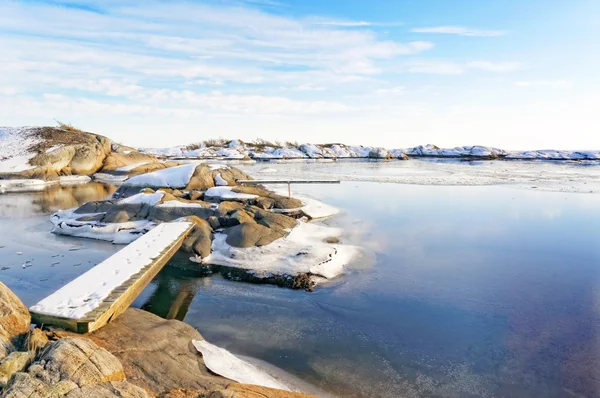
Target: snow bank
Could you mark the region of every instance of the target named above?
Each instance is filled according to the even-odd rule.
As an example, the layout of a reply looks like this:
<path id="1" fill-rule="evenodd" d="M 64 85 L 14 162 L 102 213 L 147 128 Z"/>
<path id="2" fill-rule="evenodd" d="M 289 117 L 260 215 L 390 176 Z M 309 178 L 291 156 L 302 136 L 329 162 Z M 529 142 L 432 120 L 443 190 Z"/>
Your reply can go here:
<path id="1" fill-rule="evenodd" d="M 30 128 L 20 128 L 0 127 L 0 173 L 7 173 L 25 171 L 36 167 L 29 164 L 29 160 L 35 156 L 35 153 L 28 151 L 30 147 L 42 141 L 41 138 L 37 137 Z"/>
<path id="2" fill-rule="evenodd" d="M 206 366 L 214 373 L 243 384 L 248 384 L 283 390 L 290 391 L 288 387 L 265 372 L 262 371 L 253 365 L 238 358 L 226 350 L 216 346 L 204 340 L 192 340 L 194 346 L 202 355 Z"/>
<path id="3" fill-rule="evenodd" d="M 72 319 L 79 319 L 100 305 L 105 298 L 116 288 L 123 284 L 142 269 L 152 263 L 155 258 L 159 257 L 164 249 L 170 245 L 184 233 L 190 226 L 190 222 L 176 222 L 160 224 L 146 234 L 143 239 L 135 241 L 118 252 L 29 309 L 32 311 L 41 314 L 64 317 Z"/>
<path id="4" fill-rule="evenodd" d="M 424 145 L 403 149 L 388 149 L 370 146 L 358 146 L 339 144 L 318 145 L 307 143 L 295 147 L 291 146 L 279 148 L 273 147 L 257 147 L 234 140 L 225 147 L 204 147 L 194 150 L 189 150 L 184 147 L 167 148 L 146 151 L 161 156 L 188 158 L 213 158 L 240 159 L 247 156 L 260 160 L 281 160 L 332 159 L 369 158 L 369 155 L 384 158 L 390 154 L 395 158 L 402 158 L 406 155 L 417 157 L 462 158 L 478 158 L 487 159 L 491 158 L 555 160 L 600 160 L 600 151 L 558 151 L 554 150 L 511 152 L 497 148 L 482 146 L 466 146 L 450 148 L 439 148 L 433 145 Z"/>
<path id="5" fill-rule="evenodd" d="M 94 214 L 74 214 L 70 211 L 56 213 L 51 217 L 51 221 L 54 225 L 52 232 L 56 234 L 84 238 L 100 240 L 111 242 L 114 244 L 129 244 L 156 226 L 156 223 L 146 220 L 129 221 L 122 223 L 103 223 L 96 221 L 77 221 L 78 218 Z"/>
<path id="6" fill-rule="evenodd" d="M 331 228 L 309 223 L 301 223 L 293 229 L 288 236 L 277 240 L 267 246 L 244 248 L 236 248 L 226 243 L 226 236 L 223 232 L 215 234 L 212 247 L 213 251 L 210 256 L 203 259 L 201 263 L 227 266 L 251 271 L 255 276 L 264 278 L 276 275 L 297 275 L 307 273 L 321 276 L 329 279 L 338 275 L 343 271 L 343 267 L 359 252 L 357 247 L 347 245 L 326 243 L 325 239 L 332 237 L 339 237 L 342 233 L 341 229 Z"/>
<path id="7" fill-rule="evenodd" d="M 96 173 L 93 175 L 93 179 L 100 182 L 104 182 L 106 183 L 118 185 L 128 179 L 128 175 L 118 175 L 106 173 Z"/>
<path id="8" fill-rule="evenodd" d="M 164 192 L 158 192 L 152 193 L 141 193 L 119 200 L 118 204 L 146 204 L 154 206 L 164 198 Z"/>
<path id="9" fill-rule="evenodd" d="M 194 162 L 190 164 L 187 164 L 159 170 L 153 172 L 132 177 L 124 182 L 123 185 L 130 186 L 152 187 L 173 188 L 181 189 L 187 186 L 197 166 Z"/>
<path id="10" fill-rule="evenodd" d="M 60 181 L 48 181 L 36 179 L 16 179 L 14 180 L 0 180 L 0 192 L 17 192 L 40 191 L 45 189 L 50 185 L 58 183 Z"/>
<path id="11" fill-rule="evenodd" d="M 205 193 L 205 197 L 210 198 L 221 200 L 249 200 L 254 199 L 258 197 L 257 195 L 247 194 L 234 192 L 232 191 L 233 187 L 220 186 L 209 188 Z"/>
<path id="12" fill-rule="evenodd" d="M 222 178 L 221 174 L 219 173 L 217 174 L 216 174 L 214 178 L 214 182 L 216 186 L 227 186 L 228 184 L 228 182 Z"/>
<path id="13" fill-rule="evenodd" d="M 176 200 L 171 200 L 158 205 L 158 207 L 185 207 L 200 208 L 205 207 L 198 203 L 183 202 Z"/>
<path id="14" fill-rule="evenodd" d="M 59 183 L 62 185 L 72 185 L 83 184 L 87 183 L 91 181 L 91 178 L 87 176 L 81 175 L 73 175 L 69 176 L 63 176 L 59 177 Z"/>

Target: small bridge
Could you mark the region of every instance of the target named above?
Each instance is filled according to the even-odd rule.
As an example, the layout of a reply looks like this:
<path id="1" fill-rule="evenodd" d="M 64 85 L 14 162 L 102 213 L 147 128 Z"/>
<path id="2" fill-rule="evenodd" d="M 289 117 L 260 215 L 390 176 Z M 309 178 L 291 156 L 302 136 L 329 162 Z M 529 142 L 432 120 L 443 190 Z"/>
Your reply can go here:
<path id="1" fill-rule="evenodd" d="M 288 197 L 291 197 L 291 184 L 340 184 L 340 180 L 237 180 L 236 183 L 243 185 L 251 185 L 274 184 L 288 184 Z"/>
<path id="2" fill-rule="evenodd" d="M 124 312 L 178 250 L 195 225 L 191 222 L 184 221 L 160 224 L 147 233 L 107 259 L 30 308 L 33 323 L 39 325 L 49 325 L 80 333 L 89 333 L 102 327 Z"/>

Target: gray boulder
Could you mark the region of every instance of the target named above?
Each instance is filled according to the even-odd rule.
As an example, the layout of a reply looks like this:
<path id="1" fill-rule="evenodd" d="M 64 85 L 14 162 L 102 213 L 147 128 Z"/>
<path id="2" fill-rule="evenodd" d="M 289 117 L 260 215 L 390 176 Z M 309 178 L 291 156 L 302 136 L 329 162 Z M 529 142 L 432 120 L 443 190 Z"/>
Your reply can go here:
<path id="1" fill-rule="evenodd" d="M 243 223 L 228 230 L 226 242 L 230 245 L 235 247 L 244 248 L 267 245 L 278 239 L 288 235 L 285 231 L 278 229 L 272 229 L 265 226 L 254 223 Z"/>

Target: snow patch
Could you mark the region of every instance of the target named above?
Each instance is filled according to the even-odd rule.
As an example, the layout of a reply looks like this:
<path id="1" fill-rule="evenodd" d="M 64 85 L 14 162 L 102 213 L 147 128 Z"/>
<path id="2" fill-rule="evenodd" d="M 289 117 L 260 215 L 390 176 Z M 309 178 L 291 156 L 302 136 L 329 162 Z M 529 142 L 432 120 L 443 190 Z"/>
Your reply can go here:
<path id="1" fill-rule="evenodd" d="M 188 184 L 197 166 L 198 165 L 194 163 L 158 170 L 150 173 L 135 176 L 125 181 L 123 185 L 130 186 L 134 186 L 164 188 L 185 188 Z"/>
<path id="2" fill-rule="evenodd" d="M 222 200 L 249 200 L 254 199 L 258 197 L 257 195 L 247 194 L 234 192 L 232 191 L 233 187 L 221 186 L 219 187 L 213 187 L 208 189 L 205 193 L 205 197 L 217 199 Z"/>
<path id="3" fill-rule="evenodd" d="M 266 246 L 245 248 L 236 248 L 226 243 L 227 236 L 223 233 L 218 233 L 214 235 L 211 255 L 203 259 L 201 263 L 227 266 L 252 271 L 255 276 L 264 278 L 276 275 L 296 275 L 306 273 L 310 273 L 330 279 L 338 275 L 343 271 L 343 267 L 358 253 L 358 247 L 347 245 L 326 243 L 325 239 L 332 237 L 340 237 L 342 230 L 309 223 L 300 223 L 285 237 L 277 240 Z"/>
<path id="4" fill-rule="evenodd" d="M 175 200 L 171 200 L 158 205 L 158 207 L 183 207 L 200 208 L 204 207 L 204 206 L 198 203 L 183 202 L 181 201 Z"/>
<path id="5" fill-rule="evenodd" d="M 163 199 L 165 193 L 160 191 L 153 193 L 148 194 L 146 193 L 141 193 L 119 200 L 118 204 L 146 204 L 154 206 Z"/>
<path id="6" fill-rule="evenodd" d="M 220 173 L 214 177 L 214 182 L 216 186 L 227 186 L 228 184 L 228 182 L 222 178 Z"/>

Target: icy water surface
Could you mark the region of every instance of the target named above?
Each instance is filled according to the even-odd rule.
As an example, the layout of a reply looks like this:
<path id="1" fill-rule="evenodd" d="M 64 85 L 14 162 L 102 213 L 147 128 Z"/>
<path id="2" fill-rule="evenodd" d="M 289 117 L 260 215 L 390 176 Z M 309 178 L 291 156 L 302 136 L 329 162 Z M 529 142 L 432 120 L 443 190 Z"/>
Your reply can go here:
<path id="1" fill-rule="evenodd" d="M 365 247 L 365 255 L 350 266 L 344 275 L 310 293 L 227 281 L 218 276 L 203 278 L 191 270 L 182 270 L 183 258 L 175 259 L 138 298 L 135 305 L 169 318 L 183 319 L 200 330 L 206 339 L 237 354 L 264 360 L 341 397 L 441 396 L 445 397 L 600 396 L 600 194 L 551 192 L 528 186 L 511 185 L 471 186 L 433 186 L 347 181 L 338 186 L 294 186 L 292 191 L 310 194 L 342 209 L 342 214 L 326 223 L 345 228 L 345 241 Z M 14 202 L 35 203 L 36 195 L 0 196 L 1 265 L 11 268 L 0 272 L 0 278 L 30 305 L 116 250 L 113 245 L 51 236 L 46 216 L 23 214 L 22 206 L 7 207 Z M 277 168 L 277 173 L 262 176 L 269 179 L 318 172 L 321 177 L 362 173 L 353 165 L 257 165 L 246 168 L 258 178 L 265 167 Z M 539 179 L 560 181 L 559 173 L 576 173 L 580 187 L 595 182 L 597 168 L 555 169 L 545 164 Z M 403 175 L 406 163 L 396 162 L 372 166 L 380 175 Z M 54 210 L 50 205 L 28 207 L 39 213 Z M 55 253 L 65 256 L 59 265 L 49 267 Z M 22 268 L 22 263 L 32 257 L 34 266 Z M 475 171 L 488 173 L 495 165 Z M 531 165 L 520 172 L 532 175 Z"/>

